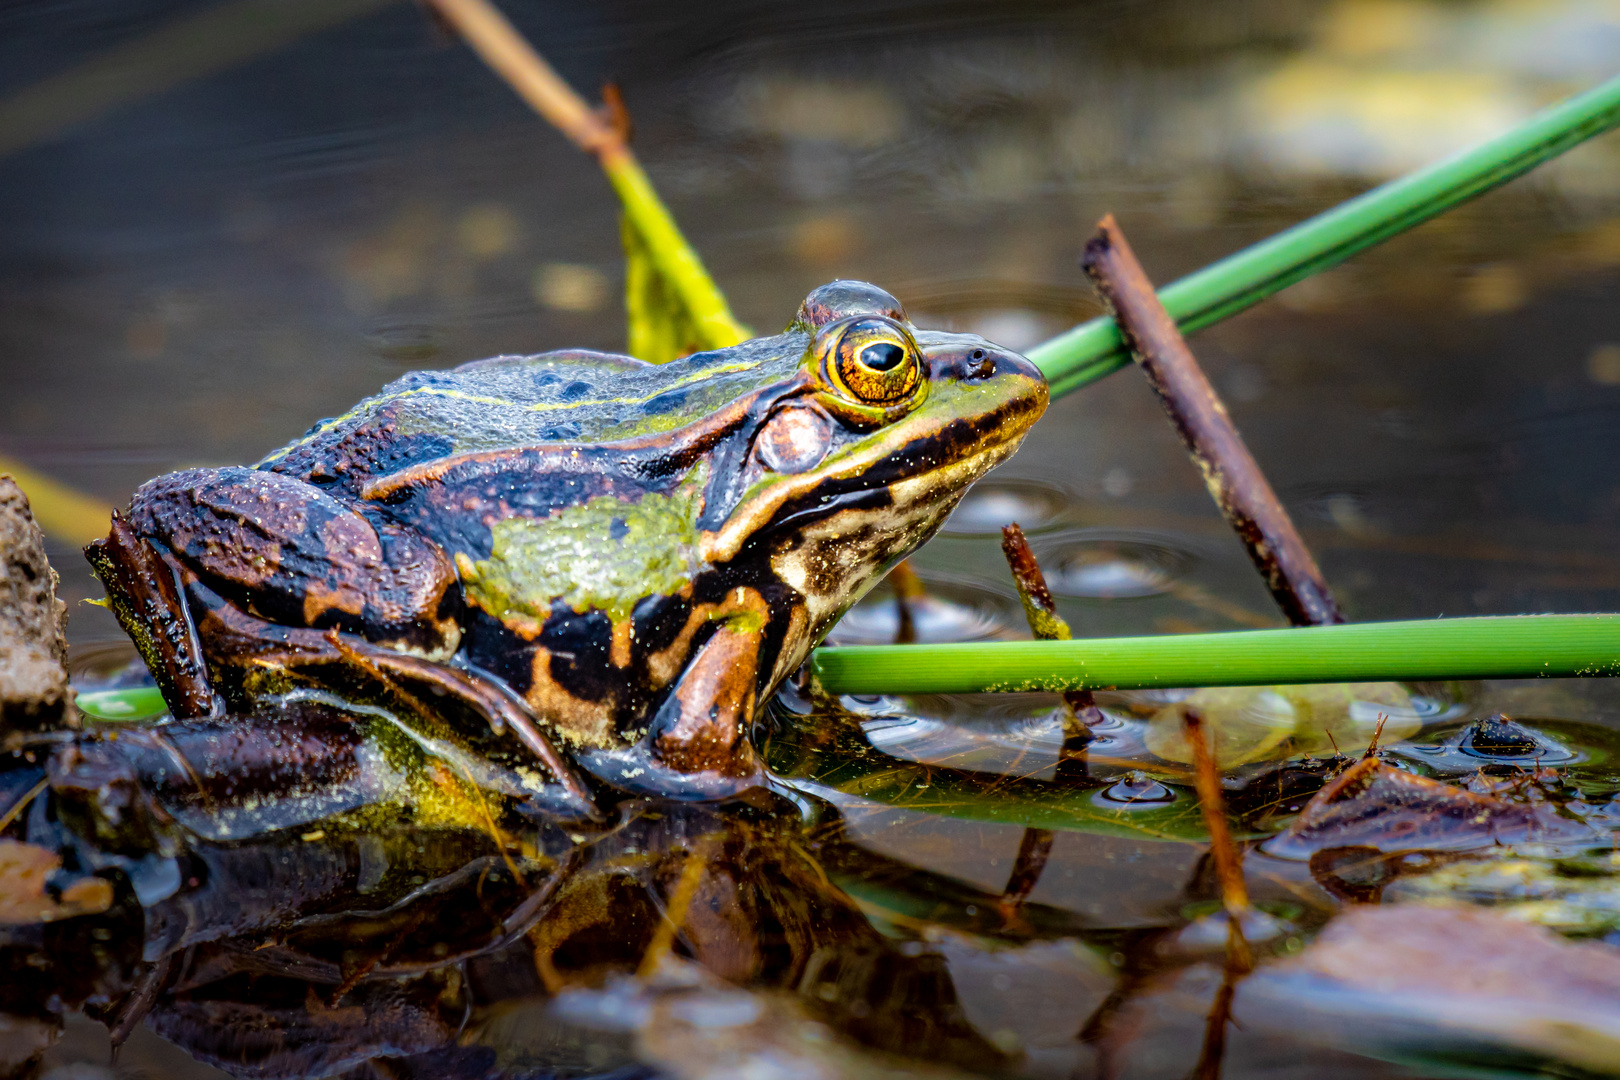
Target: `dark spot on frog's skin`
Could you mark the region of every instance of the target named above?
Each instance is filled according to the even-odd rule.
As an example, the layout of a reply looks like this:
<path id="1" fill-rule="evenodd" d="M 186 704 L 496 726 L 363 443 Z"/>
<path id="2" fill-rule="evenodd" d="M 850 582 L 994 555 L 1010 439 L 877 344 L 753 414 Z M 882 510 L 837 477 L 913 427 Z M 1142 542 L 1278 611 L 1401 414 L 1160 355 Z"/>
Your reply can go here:
<path id="1" fill-rule="evenodd" d="M 591 390 L 590 385 L 583 381 L 575 381 L 564 388 L 559 395 L 560 400 L 566 402 L 573 402 L 586 396 Z"/>
<path id="2" fill-rule="evenodd" d="M 620 540 L 629 533 L 629 527 L 623 518 L 614 518 L 610 521 L 609 530 L 609 537 L 614 540 Z"/>
<path id="3" fill-rule="evenodd" d="M 374 476 L 387 475 L 420 464 L 437 460 L 451 453 L 454 448 L 453 442 L 444 436 L 428 434 L 417 434 L 405 436 L 394 436 L 380 443 L 374 457 L 375 467 Z"/>
<path id="4" fill-rule="evenodd" d="M 690 601 L 680 596 L 654 595 L 639 600 L 632 612 L 632 634 L 637 646 L 646 653 L 660 652 L 674 642 L 689 621 L 692 606 Z"/>
<path id="5" fill-rule="evenodd" d="M 641 411 L 643 415 L 648 416 L 662 415 L 681 408 L 684 404 L 688 396 L 688 391 L 682 390 L 661 394 L 647 401 L 642 407 Z"/>
<path id="6" fill-rule="evenodd" d="M 537 389 L 543 389 L 554 385 L 561 380 L 557 373 L 550 371 L 546 371 L 541 373 L 536 374 L 532 382 L 533 387 Z"/>
<path id="7" fill-rule="evenodd" d="M 467 661 L 473 666 L 503 679 L 519 695 L 527 694 L 533 684 L 532 656 L 534 647 L 486 612 L 469 608 L 464 628 L 463 645 Z"/>
<path id="8" fill-rule="evenodd" d="M 560 601 L 555 604 L 537 642 L 551 653 L 550 674 L 557 684 L 575 697 L 594 701 L 601 700 L 623 683 L 623 676 L 610 662 L 612 624 L 607 614 L 593 610 L 580 614 Z"/>

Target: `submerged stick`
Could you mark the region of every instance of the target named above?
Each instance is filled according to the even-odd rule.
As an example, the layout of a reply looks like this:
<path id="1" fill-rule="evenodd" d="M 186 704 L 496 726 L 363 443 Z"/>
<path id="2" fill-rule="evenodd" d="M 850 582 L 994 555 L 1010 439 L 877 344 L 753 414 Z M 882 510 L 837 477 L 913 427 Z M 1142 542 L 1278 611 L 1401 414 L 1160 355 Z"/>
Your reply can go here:
<path id="1" fill-rule="evenodd" d="M 812 673 L 822 689 L 831 694 L 1012 692 L 1337 682 L 1612 676 L 1620 674 L 1620 614 L 1473 617 L 1197 634 L 1040 641 L 825 647 L 812 653 Z"/>
<path id="2" fill-rule="evenodd" d="M 1248 913 L 1250 904 L 1239 855 L 1228 825 L 1219 775 L 1202 714 L 1198 710 L 1188 708 L 1183 719 L 1186 740 L 1192 749 L 1195 767 L 1195 782 L 1201 812 L 1210 840 L 1211 855 L 1215 863 L 1223 906 L 1236 933 L 1242 954 L 1248 954 L 1247 942 L 1242 939 L 1241 921 Z M 1246 968 L 1252 967 L 1252 959 L 1242 965 Z"/>
<path id="3" fill-rule="evenodd" d="M 1039 565 L 1020 526 L 1011 522 L 1002 529 L 1002 549 L 1012 574 L 1032 634 L 1038 640 L 1071 640 L 1073 635 L 1070 627 L 1057 611 L 1056 604 Z M 1089 690 L 1069 690 L 1062 693 L 1066 714 L 1064 751 L 1078 750 L 1091 738 L 1090 727 L 1105 719 Z"/>
<path id="4" fill-rule="evenodd" d="M 1376 188 L 1166 286 L 1160 295 L 1166 309 L 1185 333 L 1195 332 L 1240 312 L 1280 290 L 1408 230 L 1505 183 L 1620 124 L 1620 76 L 1546 109 L 1501 135 Z M 1028 354 L 1048 378 L 1054 398 L 1094 382 L 1130 363 L 1125 343 L 1112 317 L 1094 318 L 1030 350 Z"/>
<path id="5" fill-rule="evenodd" d="M 644 980 L 652 978 L 672 951 L 676 939 L 683 929 L 688 912 L 712 857 L 713 841 L 708 837 L 703 837 L 691 848 L 687 855 L 680 874 L 667 900 L 663 916 L 637 968 L 636 977 Z"/>
<path id="6" fill-rule="evenodd" d="M 887 580 L 894 594 L 897 614 L 897 625 L 894 644 L 911 644 L 916 642 L 916 604 L 927 597 L 927 589 L 908 560 L 902 560 L 887 574 Z"/>
<path id="7" fill-rule="evenodd" d="M 1223 515 L 1239 536 L 1286 617 L 1296 626 L 1339 623 L 1345 620 L 1320 570 L 1163 304 L 1112 215 L 1106 215 L 1085 247 L 1081 264 L 1116 317 L 1125 339 L 1182 439 Z"/>
<path id="8" fill-rule="evenodd" d="M 1185 737 L 1193 751 L 1196 787 L 1201 814 L 1205 823 L 1227 921 L 1227 934 L 1223 982 L 1207 1016 L 1200 1056 L 1193 1075 L 1197 1080 L 1218 1080 L 1225 1051 L 1225 1033 L 1238 978 L 1254 970 L 1254 954 L 1243 932 L 1243 922 L 1250 912 L 1250 903 L 1239 854 L 1228 824 L 1218 770 L 1202 714 L 1189 708 L 1183 717 Z"/>
<path id="9" fill-rule="evenodd" d="M 998 903 L 1004 921 L 1011 923 L 1018 918 L 1018 911 L 1037 885 L 1050 857 L 1055 841 L 1054 831 L 1041 828 L 1026 828 L 1022 836 L 1019 849 L 1007 882 Z"/>

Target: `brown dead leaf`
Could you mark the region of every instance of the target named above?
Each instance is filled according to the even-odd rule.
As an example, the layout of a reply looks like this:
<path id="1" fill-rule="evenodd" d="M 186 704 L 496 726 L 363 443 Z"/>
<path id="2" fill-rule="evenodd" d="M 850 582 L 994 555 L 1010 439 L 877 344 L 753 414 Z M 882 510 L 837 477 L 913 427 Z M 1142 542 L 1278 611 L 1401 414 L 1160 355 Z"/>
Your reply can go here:
<path id="1" fill-rule="evenodd" d="M 1386 851 L 1466 850 L 1500 844 L 1576 839 L 1592 833 L 1587 825 L 1561 817 L 1546 804 L 1513 802 L 1494 794 L 1479 793 L 1412 774 L 1370 758 L 1357 763 L 1317 793 L 1288 828 L 1262 845 L 1267 855 L 1301 860 L 1322 849 L 1354 847 Z"/>
<path id="2" fill-rule="evenodd" d="M 106 880 L 93 877 L 81 878 L 65 888 L 58 901 L 47 894 L 47 881 L 61 864 L 59 856 L 40 846 L 9 840 L 0 840 L 0 925 L 14 925 L 53 921 L 78 915 L 99 913 L 108 909 L 112 901 L 112 886 Z"/>

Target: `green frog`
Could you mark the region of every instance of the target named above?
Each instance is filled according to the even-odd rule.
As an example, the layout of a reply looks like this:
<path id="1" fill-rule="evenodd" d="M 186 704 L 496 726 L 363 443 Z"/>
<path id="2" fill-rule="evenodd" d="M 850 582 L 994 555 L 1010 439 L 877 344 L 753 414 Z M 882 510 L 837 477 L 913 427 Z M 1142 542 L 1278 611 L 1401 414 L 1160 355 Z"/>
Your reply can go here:
<path id="1" fill-rule="evenodd" d="M 1030 361 L 976 336 L 917 330 L 892 295 L 864 282 L 838 281 L 811 292 L 784 333 L 658 365 L 586 350 L 492 358 L 445 371 L 414 371 L 252 466 L 186 470 L 150 480 L 86 553 L 177 719 L 250 709 L 315 689 L 355 703 L 435 699 L 516 740 L 543 768 L 544 797 L 566 810 L 591 808 L 602 787 L 680 797 L 720 797 L 761 782 L 764 770 L 749 738 L 757 711 L 848 607 L 937 529 L 972 482 L 1012 454 L 1049 399 L 1044 378 Z"/>

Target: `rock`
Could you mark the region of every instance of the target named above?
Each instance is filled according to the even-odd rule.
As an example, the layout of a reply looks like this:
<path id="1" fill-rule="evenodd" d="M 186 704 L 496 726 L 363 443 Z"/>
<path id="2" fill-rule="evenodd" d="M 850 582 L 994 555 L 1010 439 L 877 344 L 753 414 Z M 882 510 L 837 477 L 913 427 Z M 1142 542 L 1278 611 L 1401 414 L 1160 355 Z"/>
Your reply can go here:
<path id="1" fill-rule="evenodd" d="M 1566 941 L 1549 930 L 1479 908 L 1414 905 L 1355 906 L 1340 914 L 1298 955 L 1267 965 L 1241 984 L 1232 1016 L 1244 1031 L 1295 1033 L 1369 1056 L 1413 1066 L 1423 1075 L 1620 1076 L 1620 949 L 1604 943 Z"/>
<path id="2" fill-rule="evenodd" d="M 75 717 L 66 668 L 65 605 L 56 598 L 57 575 L 46 560 L 43 535 L 33 518 L 26 496 L 9 476 L 0 474 L 0 738 L 12 731 L 49 729 Z"/>

